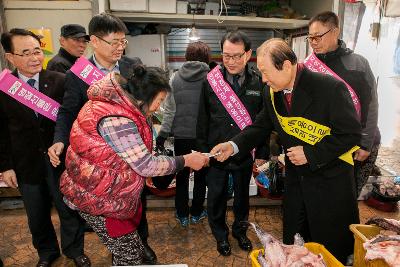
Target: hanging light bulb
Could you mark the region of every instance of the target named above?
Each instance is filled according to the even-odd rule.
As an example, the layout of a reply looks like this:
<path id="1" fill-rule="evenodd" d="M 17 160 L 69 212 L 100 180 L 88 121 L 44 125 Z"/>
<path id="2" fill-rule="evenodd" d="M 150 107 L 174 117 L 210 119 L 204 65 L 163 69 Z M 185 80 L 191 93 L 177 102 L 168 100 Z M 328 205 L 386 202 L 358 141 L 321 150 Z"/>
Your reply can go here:
<path id="1" fill-rule="evenodd" d="M 193 24 L 188 36 L 189 40 L 194 41 L 196 41 L 200 39 L 200 38 L 194 24 Z"/>
<path id="2" fill-rule="evenodd" d="M 190 30 L 188 38 L 192 41 L 196 41 L 200 39 L 200 38 L 197 31 L 195 27 L 194 14 L 193 12 L 192 16 L 193 14 L 192 21 L 192 26 Z"/>

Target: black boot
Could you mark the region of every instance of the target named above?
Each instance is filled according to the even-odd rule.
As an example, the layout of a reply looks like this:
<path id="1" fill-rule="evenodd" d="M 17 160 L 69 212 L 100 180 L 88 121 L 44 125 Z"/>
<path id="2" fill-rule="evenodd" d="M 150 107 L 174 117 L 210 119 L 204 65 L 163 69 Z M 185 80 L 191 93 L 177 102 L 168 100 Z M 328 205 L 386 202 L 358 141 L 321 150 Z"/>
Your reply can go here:
<path id="1" fill-rule="evenodd" d="M 143 262 L 144 264 L 148 264 L 152 265 L 157 263 L 157 257 L 155 253 L 151 247 L 149 246 L 147 242 L 143 242 L 144 250 Z"/>

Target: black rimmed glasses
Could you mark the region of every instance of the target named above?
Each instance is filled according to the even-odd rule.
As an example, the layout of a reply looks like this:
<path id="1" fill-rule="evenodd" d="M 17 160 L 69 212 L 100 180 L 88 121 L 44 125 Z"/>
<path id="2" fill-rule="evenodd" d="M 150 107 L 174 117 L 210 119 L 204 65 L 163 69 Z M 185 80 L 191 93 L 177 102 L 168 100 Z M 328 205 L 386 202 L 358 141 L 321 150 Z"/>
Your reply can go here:
<path id="1" fill-rule="evenodd" d="M 312 36 L 308 36 L 306 37 L 306 41 L 310 42 L 310 43 L 314 41 L 319 42 L 322 40 L 322 37 L 334 29 L 335 28 L 332 28 L 330 29 L 324 33 L 317 35 Z"/>
<path id="2" fill-rule="evenodd" d="M 244 52 L 241 54 L 231 55 L 223 53 L 222 54 L 222 58 L 227 61 L 230 61 L 228 60 L 233 59 L 235 61 L 239 61 L 246 52 Z"/>
<path id="3" fill-rule="evenodd" d="M 103 41 L 108 44 L 114 48 L 117 48 L 120 44 L 122 47 L 126 47 L 128 43 L 128 40 L 124 38 L 124 39 L 108 41 L 99 36 L 95 35 L 97 38 Z"/>
<path id="4" fill-rule="evenodd" d="M 40 49 L 36 49 L 32 51 L 23 51 L 22 54 L 16 53 L 11 53 L 11 54 L 25 58 L 28 58 L 34 56 L 38 57 L 39 56 L 43 55 L 43 51 Z"/>

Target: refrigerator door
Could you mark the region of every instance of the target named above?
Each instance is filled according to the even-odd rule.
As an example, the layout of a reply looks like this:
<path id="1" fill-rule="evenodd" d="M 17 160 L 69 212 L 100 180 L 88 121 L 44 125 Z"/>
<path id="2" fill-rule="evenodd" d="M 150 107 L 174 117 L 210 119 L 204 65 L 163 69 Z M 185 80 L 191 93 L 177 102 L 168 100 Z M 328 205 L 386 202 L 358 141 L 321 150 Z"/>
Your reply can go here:
<path id="1" fill-rule="evenodd" d="M 166 69 L 166 35 L 162 34 L 152 34 L 148 35 L 142 35 L 132 36 L 126 35 L 129 42 L 126 48 L 126 56 L 131 57 L 139 57 L 146 66 L 152 66 L 161 68 Z"/>

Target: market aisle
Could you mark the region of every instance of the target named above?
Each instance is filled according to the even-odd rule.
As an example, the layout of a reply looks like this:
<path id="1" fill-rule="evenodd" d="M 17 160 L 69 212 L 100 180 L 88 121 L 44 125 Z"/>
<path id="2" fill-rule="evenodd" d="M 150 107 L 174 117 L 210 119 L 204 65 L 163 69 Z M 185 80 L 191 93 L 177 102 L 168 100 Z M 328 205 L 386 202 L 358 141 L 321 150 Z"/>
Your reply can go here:
<path id="1" fill-rule="evenodd" d="M 181 228 L 174 219 L 174 209 L 157 210 L 153 209 L 148 212 L 150 231 L 149 243 L 156 251 L 161 264 L 186 263 L 190 266 L 251 266 L 247 254 L 239 249 L 236 241 L 230 235 L 230 240 L 232 247 L 232 257 L 221 257 L 216 250 L 216 244 L 210 232 L 207 220 L 197 225 L 192 225 L 187 229 Z M 35 266 L 37 261 L 36 254 L 31 242 L 24 209 L 8 211 L 1 211 L 0 222 L 0 255 L 6 266 L 24 267 Z M 265 230 L 270 232 L 277 237 L 281 237 L 281 209 L 278 205 L 270 207 L 253 207 L 250 211 L 250 221 L 255 221 Z M 92 261 L 94 267 L 109 266 L 111 259 L 110 255 L 94 233 L 87 233 L 85 239 L 85 251 Z M 362 222 L 375 215 L 391 218 L 400 219 L 400 211 L 393 213 L 380 212 L 371 208 L 360 202 L 359 206 Z M 74 267 L 73 262 L 64 257 L 60 257 L 53 266 Z M 256 248 L 261 246 L 253 232 L 249 230 L 249 236 Z M 52 217 L 58 229 L 59 221 L 55 212 Z M 233 219 L 232 212 L 228 212 L 228 222 L 232 223 Z"/>

